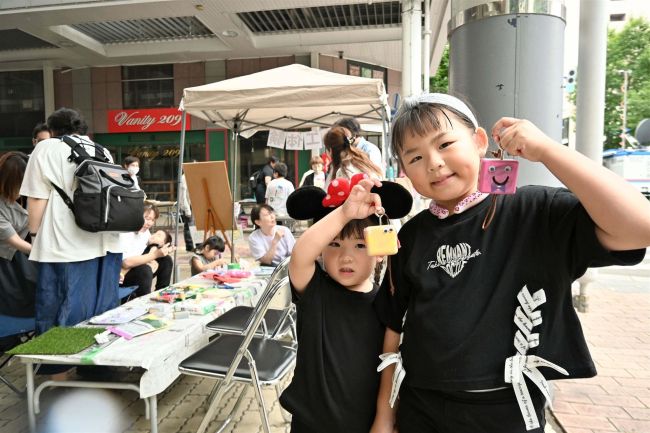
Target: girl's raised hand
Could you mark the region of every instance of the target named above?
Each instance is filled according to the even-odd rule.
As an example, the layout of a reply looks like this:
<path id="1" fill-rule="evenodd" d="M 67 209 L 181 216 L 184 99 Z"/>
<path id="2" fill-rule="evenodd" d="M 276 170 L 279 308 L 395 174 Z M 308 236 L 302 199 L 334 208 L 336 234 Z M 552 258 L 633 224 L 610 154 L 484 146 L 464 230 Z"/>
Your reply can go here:
<path id="1" fill-rule="evenodd" d="M 542 161 L 545 151 L 550 147 L 558 144 L 545 134 L 531 122 L 525 119 L 520 119 L 508 117 L 503 117 L 494 124 L 491 133 L 494 140 L 499 146 L 502 149 L 512 156 L 520 156 L 530 161 L 538 162 Z"/>
<path id="2" fill-rule="evenodd" d="M 379 210 L 383 212 L 380 196 L 370 192 L 373 186 L 381 187 L 381 182 L 376 179 L 367 178 L 360 181 L 350 190 L 350 195 L 342 206 L 342 210 L 347 219 L 362 219 L 374 214 Z"/>

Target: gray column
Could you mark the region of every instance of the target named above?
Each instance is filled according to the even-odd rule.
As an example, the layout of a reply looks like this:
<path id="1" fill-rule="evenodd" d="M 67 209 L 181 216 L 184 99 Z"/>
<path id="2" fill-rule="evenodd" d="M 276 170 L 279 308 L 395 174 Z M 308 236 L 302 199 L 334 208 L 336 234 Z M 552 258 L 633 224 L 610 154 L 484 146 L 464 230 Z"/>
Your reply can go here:
<path id="1" fill-rule="evenodd" d="M 604 129 L 605 91 L 607 38 L 607 6 L 605 0 L 581 0 L 580 5 L 578 68 L 577 74 L 579 78 L 577 90 L 576 119 L 576 150 L 598 162 L 602 162 L 603 139 Z"/>
<path id="2" fill-rule="evenodd" d="M 507 0 L 493 1 L 464 9 L 468 1 L 452 0 L 452 15 L 450 23 L 450 72 L 449 81 L 450 93 L 465 97 L 477 112 L 479 123 L 489 131 L 494 123 L 501 117 L 506 116 L 529 119 L 553 139 L 560 141 L 562 130 L 563 67 L 565 16 L 564 2 L 560 0 Z M 520 159 L 519 184 L 561 185 L 559 181 L 541 164 Z M 491 142 L 491 149 L 497 146 Z"/>
<path id="3" fill-rule="evenodd" d="M 54 89 L 53 70 L 52 66 L 48 64 L 43 66 L 43 74 L 44 106 L 44 118 L 47 119 L 47 117 L 55 111 Z"/>

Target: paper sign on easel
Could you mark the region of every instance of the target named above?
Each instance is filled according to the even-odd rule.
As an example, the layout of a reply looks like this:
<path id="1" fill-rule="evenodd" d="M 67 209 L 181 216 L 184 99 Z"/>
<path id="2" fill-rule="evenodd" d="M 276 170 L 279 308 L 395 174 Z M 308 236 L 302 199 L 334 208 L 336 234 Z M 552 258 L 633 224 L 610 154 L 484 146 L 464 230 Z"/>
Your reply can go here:
<path id="1" fill-rule="evenodd" d="M 284 149 L 285 141 L 287 133 L 285 131 L 274 129 L 270 129 L 267 142 L 267 146 L 277 148 Z"/>
<path id="2" fill-rule="evenodd" d="M 301 132 L 288 132 L 286 136 L 286 150 L 303 150 L 303 137 Z"/>
<path id="3" fill-rule="evenodd" d="M 320 149 L 323 145 L 321 136 L 320 132 L 320 128 L 316 128 L 317 130 L 308 131 L 302 133 L 303 137 L 304 148 L 305 150 L 316 149 Z"/>

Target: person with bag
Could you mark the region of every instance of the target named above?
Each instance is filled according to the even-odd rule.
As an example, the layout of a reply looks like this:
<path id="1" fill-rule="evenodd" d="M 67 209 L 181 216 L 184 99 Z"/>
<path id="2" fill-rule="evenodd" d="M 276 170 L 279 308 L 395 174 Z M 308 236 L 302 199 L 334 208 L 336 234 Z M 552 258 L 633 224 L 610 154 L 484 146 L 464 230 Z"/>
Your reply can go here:
<path id="1" fill-rule="evenodd" d="M 74 197 L 78 183 L 76 175 L 77 165 L 71 158 L 71 147 L 60 138 L 66 136 L 82 146 L 86 152 L 94 154 L 96 150 L 91 141 L 89 145 L 78 134 L 86 129 L 85 122 L 79 113 L 72 109 L 60 108 L 48 117 L 47 123 L 54 136 L 37 144 L 28 162 L 20 194 L 28 198 L 28 226 L 33 242 L 30 259 L 39 263 L 39 276 L 36 291 L 36 331 L 39 335 L 54 326 L 71 326 L 119 305 L 118 284 L 121 261 L 119 238 L 116 232 L 92 232 L 82 229 L 75 220 L 75 213 L 69 208 L 61 194 L 54 188 L 55 184 L 69 197 Z M 104 150 L 104 157 L 112 163 L 111 155 Z"/>

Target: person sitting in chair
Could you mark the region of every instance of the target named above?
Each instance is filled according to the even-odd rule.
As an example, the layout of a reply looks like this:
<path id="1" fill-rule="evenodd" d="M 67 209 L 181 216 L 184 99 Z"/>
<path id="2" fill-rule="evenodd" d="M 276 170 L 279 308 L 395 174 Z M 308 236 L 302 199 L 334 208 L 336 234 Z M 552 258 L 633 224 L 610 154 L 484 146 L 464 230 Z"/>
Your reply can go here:
<path id="1" fill-rule="evenodd" d="M 151 293 L 153 278 L 156 277 L 156 290 L 169 286 L 173 267 L 173 260 L 169 255 L 175 248 L 166 236 L 164 231 L 158 231 L 162 234 L 152 235 L 149 230 L 154 224 L 159 215 L 157 208 L 151 204 L 146 204 L 144 208 L 144 224 L 138 232 L 120 234 L 120 241 L 123 253 L 122 264 L 123 281 L 119 284 L 123 287 L 134 286 L 138 287 L 135 292 L 135 296 L 142 296 Z M 148 248 L 150 238 L 154 240 Z M 162 245 L 152 246 L 161 241 Z M 157 262 L 154 266 L 152 262 Z"/>
<path id="2" fill-rule="evenodd" d="M 284 226 L 277 225 L 274 211 L 272 207 L 268 205 L 260 205 L 252 209 L 251 214 L 251 219 L 257 228 L 249 237 L 249 245 L 252 257 L 263 265 L 276 266 L 285 258 L 291 255 L 295 240 L 290 230 Z"/>

